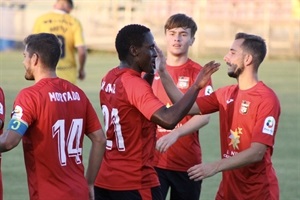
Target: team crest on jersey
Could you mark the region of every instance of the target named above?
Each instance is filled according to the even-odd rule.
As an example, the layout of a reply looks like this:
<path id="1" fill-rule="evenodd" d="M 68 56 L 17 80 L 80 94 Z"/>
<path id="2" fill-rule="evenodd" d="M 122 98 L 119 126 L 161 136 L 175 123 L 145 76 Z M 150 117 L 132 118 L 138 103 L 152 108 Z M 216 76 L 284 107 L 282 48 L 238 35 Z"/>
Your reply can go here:
<path id="1" fill-rule="evenodd" d="M 187 89 L 189 86 L 189 82 L 190 78 L 189 77 L 181 76 L 178 78 L 177 87 L 180 89 Z"/>
<path id="2" fill-rule="evenodd" d="M 275 126 L 276 122 L 274 117 L 270 116 L 269 116 L 265 119 L 263 128 L 262 132 L 266 134 L 273 135 L 274 133 Z"/>
<path id="3" fill-rule="evenodd" d="M 12 118 L 14 118 L 21 119 L 23 115 L 23 109 L 19 106 L 17 105 L 12 112 Z"/>
<path id="4" fill-rule="evenodd" d="M 242 100 L 241 106 L 240 109 L 240 113 L 244 115 L 245 114 L 247 114 L 250 104 L 250 102 L 245 100 Z"/>
<path id="5" fill-rule="evenodd" d="M 0 114 L 3 115 L 4 114 L 4 110 L 3 105 L 4 104 L 0 103 Z"/>

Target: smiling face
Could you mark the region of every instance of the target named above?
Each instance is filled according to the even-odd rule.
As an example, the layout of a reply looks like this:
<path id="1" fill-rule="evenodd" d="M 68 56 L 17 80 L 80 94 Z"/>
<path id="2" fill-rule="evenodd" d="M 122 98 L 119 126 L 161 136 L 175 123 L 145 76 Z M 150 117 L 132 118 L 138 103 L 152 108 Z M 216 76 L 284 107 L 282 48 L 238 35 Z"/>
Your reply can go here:
<path id="1" fill-rule="evenodd" d="M 189 46 L 191 46 L 192 45 L 194 41 L 194 37 L 191 37 L 191 29 L 189 28 L 183 29 L 185 28 L 179 27 L 177 28 L 167 29 L 166 32 L 167 52 L 169 52 L 171 54 L 176 56 L 187 55 Z"/>
<path id="2" fill-rule="evenodd" d="M 238 39 L 234 41 L 228 53 L 224 56 L 224 60 L 228 66 L 228 76 L 235 78 L 238 78 L 243 72 L 245 68 L 244 62 L 245 54 L 241 46 L 244 40 L 245 39 Z"/>
<path id="3" fill-rule="evenodd" d="M 153 72 L 153 69 L 155 69 L 155 60 L 157 56 L 157 54 L 154 47 L 155 47 L 154 39 L 152 34 L 150 33 L 152 32 L 148 32 L 146 33 L 145 34 L 145 39 L 143 45 L 140 47 L 135 47 L 136 49 L 136 62 L 140 70 L 141 71 L 145 71 L 143 72 L 149 73 Z"/>

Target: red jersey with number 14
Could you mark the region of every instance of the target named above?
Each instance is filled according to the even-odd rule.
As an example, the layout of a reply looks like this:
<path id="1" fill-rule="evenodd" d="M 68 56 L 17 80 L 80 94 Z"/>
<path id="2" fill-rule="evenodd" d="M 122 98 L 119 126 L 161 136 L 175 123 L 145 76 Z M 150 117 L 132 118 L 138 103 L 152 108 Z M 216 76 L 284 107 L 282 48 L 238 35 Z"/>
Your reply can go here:
<path id="1" fill-rule="evenodd" d="M 125 68 L 120 70 L 118 67 L 113 69 L 103 78 L 101 86 L 100 97 L 101 106 L 104 118 L 107 138 L 107 142 L 106 151 L 95 184 L 95 186 L 111 190 L 131 190 L 144 189 L 159 186 L 159 181 L 155 170 L 152 165 L 154 154 L 156 138 L 155 136 L 156 130 L 156 125 L 149 120 L 155 111 L 164 106 L 153 93 L 152 89 L 148 82 L 141 78 L 141 74 L 131 69 Z"/>
<path id="2" fill-rule="evenodd" d="M 15 101 L 12 118 L 17 118 L 29 126 L 23 137 L 23 145 L 29 190 L 31 200 L 64 200 L 68 199 L 77 200 L 89 200 L 89 191 L 87 182 L 84 176 L 84 168 L 82 159 L 84 134 L 88 134 L 101 128 L 97 115 L 90 102 L 82 90 L 65 80 L 58 78 L 44 78 L 32 86 L 24 89 L 19 93 Z"/>

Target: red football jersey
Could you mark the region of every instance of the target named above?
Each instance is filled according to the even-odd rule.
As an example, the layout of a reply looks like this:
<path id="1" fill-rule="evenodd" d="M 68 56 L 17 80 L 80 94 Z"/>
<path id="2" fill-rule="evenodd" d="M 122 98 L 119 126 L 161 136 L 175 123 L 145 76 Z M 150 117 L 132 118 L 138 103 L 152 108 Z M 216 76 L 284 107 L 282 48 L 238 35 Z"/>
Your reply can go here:
<path id="1" fill-rule="evenodd" d="M 266 153 L 261 161 L 236 169 L 222 172 L 222 179 L 216 199 L 268 199 L 272 200 L 279 199 L 279 189 L 278 182 L 275 171 L 272 165 L 271 158 L 273 151 L 273 147 L 280 114 L 280 103 L 275 93 L 263 83 L 259 82 L 256 86 L 247 90 L 239 90 L 237 85 L 230 86 L 219 89 L 207 97 L 201 98 L 196 101 L 202 113 L 210 113 L 219 110 L 220 128 L 221 154 L 222 158 L 228 158 L 250 147 L 252 142 L 256 142 L 264 144 L 268 146 Z"/>
<path id="2" fill-rule="evenodd" d="M 202 159 L 201 148 L 199 141 L 198 131 L 194 132 L 178 139 L 166 152 L 162 153 L 156 150 L 155 157 L 155 166 L 165 169 L 179 171 L 187 171 L 191 167 L 197 164 L 201 163 Z M 166 66 L 167 71 L 168 71 L 178 88 L 184 93 L 185 93 L 194 82 L 196 80 L 197 76 L 202 68 L 199 64 L 189 59 L 186 63 L 180 66 L 173 67 L 171 66 Z M 153 81 L 152 87 L 155 95 L 164 103 L 169 107 L 173 105 L 171 101 L 167 95 L 161 82 L 158 74 L 156 74 Z M 201 89 L 198 96 L 209 95 L 213 91 L 211 83 L 211 79 L 205 88 Z M 158 125 L 157 132 L 157 139 L 171 132 L 171 130 L 167 130 L 159 126 Z M 180 127 L 189 120 L 193 116 L 187 115 L 178 123 L 176 127 Z"/>
<path id="3" fill-rule="evenodd" d="M 156 172 L 152 165 L 156 139 L 155 137 L 156 125 L 149 120 L 155 111 L 164 106 L 153 93 L 151 86 L 145 80 L 141 78 L 141 74 L 131 69 L 125 68 L 121 70 L 117 67 L 113 69 L 103 78 L 100 93 L 100 101 L 104 119 L 107 138 L 107 142 L 106 151 L 96 180 L 94 185 L 111 190 L 132 190 L 143 189 L 158 186 L 159 182 Z"/>
<path id="4" fill-rule="evenodd" d="M 84 134 L 88 134 L 101 128 L 99 120 L 90 102 L 82 90 L 67 81 L 57 78 L 44 78 L 32 86 L 24 89 L 19 93 L 15 101 L 12 118 L 17 118 L 28 124 L 28 128 L 22 139 L 29 190 L 31 200 L 39 199 L 48 200 L 59 199 L 64 200 L 66 199 L 79 200 L 89 199 L 89 192 L 87 182 L 84 176 L 84 168 L 82 159 L 83 143 Z"/>
<path id="5" fill-rule="evenodd" d="M 0 120 L 2 121 L 3 125 L 1 128 L 0 126 L 0 136 L 3 132 L 4 123 L 5 119 L 5 98 L 4 93 L 1 87 L 0 88 Z M 1 165 L 1 161 L 2 157 L 1 156 L 1 152 L 0 155 L 0 200 L 4 199 L 3 198 L 3 189 L 2 180 Z"/>

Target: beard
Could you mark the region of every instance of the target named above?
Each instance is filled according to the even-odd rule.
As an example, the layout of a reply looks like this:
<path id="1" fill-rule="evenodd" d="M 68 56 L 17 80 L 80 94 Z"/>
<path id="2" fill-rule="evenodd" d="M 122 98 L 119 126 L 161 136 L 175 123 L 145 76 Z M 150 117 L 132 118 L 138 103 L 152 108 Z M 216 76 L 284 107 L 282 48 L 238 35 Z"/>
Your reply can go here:
<path id="1" fill-rule="evenodd" d="M 243 72 L 245 67 L 243 66 L 239 67 L 235 64 L 226 63 L 232 68 L 233 68 L 233 70 L 228 72 L 229 73 L 227 73 L 229 77 L 236 78 L 238 78 L 241 73 Z"/>
<path id="2" fill-rule="evenodd" d="M 35 80 L 33 75 L 31 75 L 33 74 L 28 71 L 26 71 L 25 76 L 24 76 L 26 80 Z"/>

